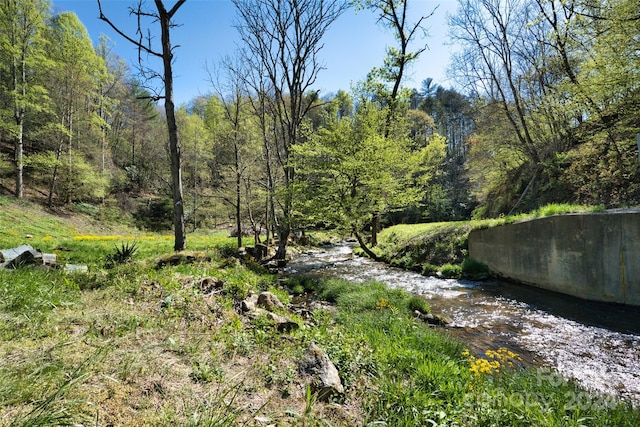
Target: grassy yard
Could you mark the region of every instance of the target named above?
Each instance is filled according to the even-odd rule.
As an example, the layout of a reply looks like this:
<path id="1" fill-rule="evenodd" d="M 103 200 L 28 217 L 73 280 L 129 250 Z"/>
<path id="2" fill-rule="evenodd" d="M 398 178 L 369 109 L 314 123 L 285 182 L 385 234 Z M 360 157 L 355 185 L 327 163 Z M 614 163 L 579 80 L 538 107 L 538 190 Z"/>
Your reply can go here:
<path id="1" fill-rule="evenodd" d="M 522 369 L 517 356 L 502 349 L 488 349 L 484 354 L 470 354 L 462 344 L 411 316 L 414 310 L 428 311 L 428 301 L 376 283 L 352 284 L 342 281 L 314 281 L 301 277 L 283 279 L 233 257 L 234 240 L 217 233 L 189 234 L 187 251 L 172 262 L 159 263 L 171 253 L 172 238 L 103 227 L 79 216 L 60 218 L 34 207 L 0 199 L 0 248 L 26 243 L 57 254 L 60 263 L 88 264 L 90 272 L 70 274 L 58 269 L 47 271 L 31 267 L 0 272 L 0 426 L 82 425 L 87 426 L 234 426 L 238 425 L 315 426 L 639 426 L 640 413 L 627 405 L 604 396 L 589 395 L 567 382 L 548 380 L 555 377 L 547 371 Z M 300 328 L 280 333 L 266 315 L 250 319 L 239 311 L 240 301 L 250 293 L 270 290 L 287 305 L 300 293 L 310 293 L 323 302 L 306 316 L 285 309 L 281 314 L 289 316 Z M 337 367 L 345 389 L 345 395 L 328 402 L 317 399 L 298 370 L 298 364 L 311 341 L 323 348 Z M 118 250 L 135 242 L 137 249 L 130 260 L 108 264 Z M 205 285 L 213 279 L 222 285 L 214 291 Z"/>

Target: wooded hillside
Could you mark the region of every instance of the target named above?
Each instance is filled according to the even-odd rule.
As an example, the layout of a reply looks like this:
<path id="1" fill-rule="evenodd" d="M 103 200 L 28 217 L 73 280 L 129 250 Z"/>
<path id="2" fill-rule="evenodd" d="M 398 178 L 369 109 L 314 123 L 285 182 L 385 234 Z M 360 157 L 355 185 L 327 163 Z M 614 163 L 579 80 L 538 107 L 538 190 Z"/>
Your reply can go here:
<path id="1" fill-rule="evenodd" d="M 325 31 L 351 5 L 341 1 L 236 0 L 244 50 L 210 70 L 211 96 L 198 97 L 178 109 L 185 219 L 188 230 L 232 223 L 245 234 L 278 234 L 281 241 L 308 227 L 338 227 L 350 232 L 377 230 L 380 224 L 490 217 L 530 210 L 553 201 L 600 205 L 609 208 L 640 204 L 640 172 L 636 136 L 640 131 L 640 14 L 635 0 L 570 1 L 459 0 L 459 10 L 450 20 L 451 40 L 458 49 L 450 72 L 458 86 L 446 89 L 429 78 L 416 90 L 403 86 L 403 75 L 416 57 L 429 54 L 418 36 L 430 17 L 412 23 L 400 19 L 408 3 L 402 0 L 361 1 L 355 6 L 370 8 L 380 16 L 379 23 L 394 34 L 398 45 L 389 47 L 386 59 L 350 91 L 322 95 L 314 88 L 315 76 L 322 71 L 316 58 Z M 129 222 L 152 230 L 172 227 L 171 175 L 165 114 L 146 80 L 112 52 L 112 42 L 103 36 L 95 45 L 74 13 L 52 14 L 48 0 L 9 0 L 0 2 L 0 191 L 48 204 L 72 206 L 103 215 L 115 207 L 129 213 Z M 275 43 L 267 44 L 258 36 L 268 29 Z"/>

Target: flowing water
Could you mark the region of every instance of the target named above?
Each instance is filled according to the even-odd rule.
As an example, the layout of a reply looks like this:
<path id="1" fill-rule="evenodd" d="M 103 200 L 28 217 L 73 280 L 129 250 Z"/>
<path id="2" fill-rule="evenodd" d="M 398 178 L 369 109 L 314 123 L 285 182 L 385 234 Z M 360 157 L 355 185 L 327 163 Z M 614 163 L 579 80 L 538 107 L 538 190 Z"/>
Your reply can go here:
<path id="1" fill-rule="evenodd" d="M 354 282 L 375 281 L 386 283 L 389 287 L 400 287 L 427 298 L 434 313 L 446 314 L 454 321 L 448 328 L 449 333 L 460 338 L 471 350 L 481 354 L 488 349 L 507 348 L 521 355 L 526 363 L 555 369 L 562 377 L 551 373 L 544 380 L 554 381 L 575 380 L 585 388 L 596 392 L 617 396 L 630 402 L 635 406 L 640 406 L 640 308 L 611 304 L 595 303 L 526 286 L 496 281 L 477 282 L 426 277 L 416 273 L 390 267 L 364 258 L 353 256 L 349 245 L 344 244 L 311 251 L 300 255 L 290 262 L 288 268 L 289 273 L 302 273 L 349 280 Z"/>

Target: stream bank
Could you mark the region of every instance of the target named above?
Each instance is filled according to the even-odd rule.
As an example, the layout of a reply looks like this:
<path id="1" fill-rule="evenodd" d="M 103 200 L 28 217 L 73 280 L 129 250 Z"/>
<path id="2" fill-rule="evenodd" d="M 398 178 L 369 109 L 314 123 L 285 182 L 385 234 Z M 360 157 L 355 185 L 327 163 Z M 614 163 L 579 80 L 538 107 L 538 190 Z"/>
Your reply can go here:
<path id="1" fill-rule="evenodd" d="M 586 389 L 618 397 L 640 406 L 640 310 L 634 307 L 589 302 L 539 289 L 494 280 L 479 282 L 429 277 L 352 255 L 352 248 L 347 243 L 304 252 L 289 263 L 288 271 L 326 278 L 338 278 L 358 283 L 375 281 L 425 296 L 430 302 L 433 311 L 444 314 L 454 320 L 448 332 L 464 341 L 472 351 L 478 353 L 503 347 L 522 355 L 527 363 L 551 368 L 565 379 L 575 381 Z"/>

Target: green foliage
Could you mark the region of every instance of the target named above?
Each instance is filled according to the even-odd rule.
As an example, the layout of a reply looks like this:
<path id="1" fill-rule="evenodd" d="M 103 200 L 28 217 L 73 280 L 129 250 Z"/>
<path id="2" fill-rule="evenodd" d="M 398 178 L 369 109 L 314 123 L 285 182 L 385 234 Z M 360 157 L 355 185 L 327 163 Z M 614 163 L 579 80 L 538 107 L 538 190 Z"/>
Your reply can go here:
<path id="1" fill-rule="evenodd" d="M 138 243 L 135 241 L 131 242 L 122 242 L 120 246 L 116 246 L 114 252 L 107 255 L 106 260 L 106 265 L 108 268 L 112 267 L 116 264 L 124 264 L 132 261 L 133 257 L 138 250 Z"/>
<path id="2" fill-rule="evenodd" d="M 477 280 L 486 278 L 489 274 L 489 270 L 487 265 L 483 263 L 470 258 L 465 258 L 461 265 L 461 273 L 463 277 L 473 280 Z"/>
<path id="3" fill-rule="evenodd" d="M 426 314 L 430 312 L 429 302 L 424 297 L 417 295 L 413 295 L 409 300 L 407 304 L 408 309 L 412 312 L 417 311 L 421 313 Z"/>
<path id="4" fill-rule="evenodd" d="M 410 142 L 405 133 L 400 131 L 386 135 L 384 131 L 388 112 L 370 103 L 359 106 L 355 117 L 327 118 L 326 126 L 311 134 L 306 142 L 295 147 L 297 167 L 300 178 L 300 192 L 308 196 L 302 209 L 308 221 L 334 226 L 343 231 L 360 230 L 374 212 L 382 213 L 403 207 L 418 200 L 418 194 L 413 177 L 418 169 L 422 157 L 422 153 L 411 153 L 409 149 Z"/>
<path id="5" fill-rule="evenodd" d="M 139 206 L 138 210 L 133 215 L 135 220 L 136 226 L 142 229 L 146 229 L 152 231 L 162 231 L 171 230 L 173 223 L 173 202 L 168 198 L 150 199 L 147 204 Z"/>
<path id="6" fill-rule="evenodd" d="M 463 271 L 461 266 L 456 264 L 457 265 L 449 264 L 448 263 L 443 265 L 440 268 L 440 272 L 444 278 L 453 278 L 458 279 L 462 277 L 462 275 Z"/>
<path id="7" fill-rule="evenodd" d="M 299 275 L 297 276 L 289 277 L 282 281 L 282 285 L 286 288 L 290 289 L 291 293 L 295 295 L 300 295 L 309 292 L 313 292 L 317 290 L 318 286 L 318 281 L 314 279 L 307 276 Z"/>

